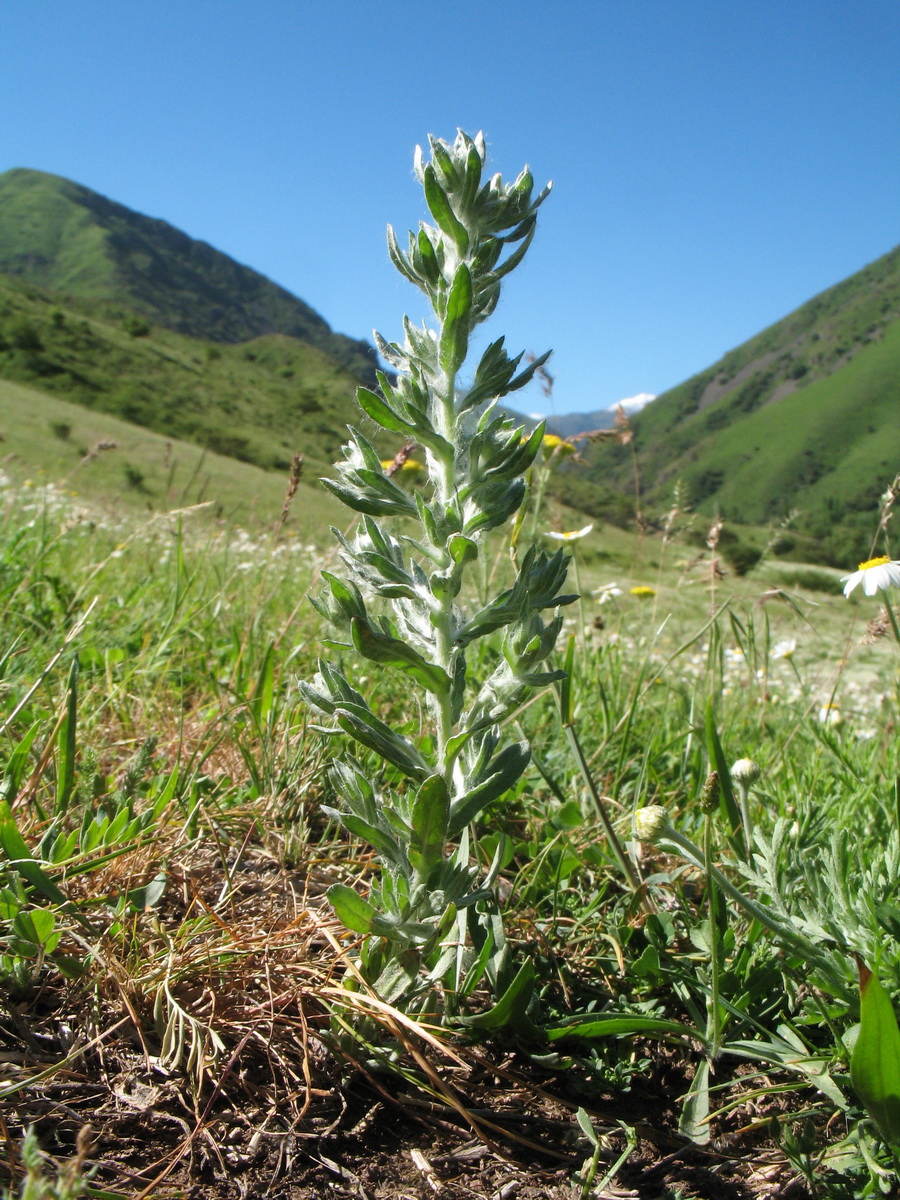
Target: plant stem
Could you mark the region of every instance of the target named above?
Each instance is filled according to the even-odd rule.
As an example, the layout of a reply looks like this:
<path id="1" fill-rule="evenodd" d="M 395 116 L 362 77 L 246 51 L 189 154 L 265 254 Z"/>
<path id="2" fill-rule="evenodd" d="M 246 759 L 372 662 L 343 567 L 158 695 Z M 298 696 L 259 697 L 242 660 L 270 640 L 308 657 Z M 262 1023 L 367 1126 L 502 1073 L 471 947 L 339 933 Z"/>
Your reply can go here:
<path id="1" fill-rule="evenodd" d="M 747 859 L 749 862 L 752 851 L 753 837 L 753 828 L 749 810 L 749 786 L 736 781 L 735 786 L 738 793 L 738 802 L 743 826 L 745 846 Z"/>
<path id="2" fill-rule="evenodd" d="M 714 1062 L 719 1055 L 721 1044 L 721 1013 L 719 999 L 719 976 L 720 972 L 719 951 L 719 932 L 716 914 L 717 901 L 716 880 L 713 872 L 712 851 L 713 825 L 711 814 L 706 814 L 704 822 L 704 861 L 707 885 L 708 927 L 709 933 L 711 989 L 707 1035 L 710 1057 Z"/>
<path id="3" fill-rule="evenodd" d="M 887 599 L 885 605 L 892 628 L 898 646 L 900 646 L 900 628 L 898 625 L 897 619 L 889 599 Z"/>
<path id="4" fill-rule="evenodd" d="M 618 863 L 634 892 L 639 894 L 643 909 L 649 913 L 655 911 L 631 860 L 625 851 L 616 833 L 604 801 L 595 784 L 589 766 L 573 724 L 565 723 L 563 727 L 572 753 L 578 765 L 585 783 L 593 799 L 608 840 Z"/>

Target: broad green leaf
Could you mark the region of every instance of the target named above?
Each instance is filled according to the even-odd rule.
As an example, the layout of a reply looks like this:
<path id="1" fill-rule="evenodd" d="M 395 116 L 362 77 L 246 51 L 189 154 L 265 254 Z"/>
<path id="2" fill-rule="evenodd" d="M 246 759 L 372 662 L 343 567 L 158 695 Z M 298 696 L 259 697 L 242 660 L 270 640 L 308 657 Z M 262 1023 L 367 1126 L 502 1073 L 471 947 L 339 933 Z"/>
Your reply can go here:
<path id="1" fill-rule="evenodd" d="M 450 797 L 444 779 L 436 774 L 427 778 L 418 790 L 411 808 L 411 818 L 414 840 L 409 849 L 409 860 L 420 875 L 427 876 L 431 869 L 440 862 L 443 855 L 449 816 Z"/>
<path id="2" fill-rule="evenodd" d="M 869 1115 L 875 1123 L 885 1141 L 894 1146 L 900 1146 L 900 1032 L 891 1002 L 876 976 L 857 958 L 860 992 L 860 1025 L 859 1034 L 851 1056 L 850 1075 L 853 1086 Z"/>
<path id="3" fill-rule="evenodd" d="M 160 871 L 155 877 L 146 884 L 130 890 L 127 894 L 128 905 L 132 910 L 138 912 L 145 911 L 155 908 L 164 894 L 167 884 L 167 876 L 165 871 Z"/>
<path id="4" fill-rule="evenodd" d="M 21 876 L 46 898 L 58 904 L 67 904 L 66 897 L 42 869 L 32 855 L 18 830 L 15 821 L 7 803 L 4 801 L 0 803 L 0 847 L 6 855 L 11 865 Z"/>
<path id="5" fill-rule="evenodd" d="M 700 1061 L 689 1091 L 683 1098 L 681 1116 L 679 1122 L 679 1132 L 696 1144 L 705 1145 L 710 1141 L 709 1114 L 710 1103 L 709 1096 L 709 1080 L 710 1066 L 708 1058 L 704 1057 Z"/>
<path id="6" fill-rule="evenodd" d="M 448 836 L 455 837 L 489 804 L 498 798 L 518 781 L 530 761 L 530 749 L 527 742 L 519 742 L 506 747 L 491 763 L 490 774 L 475 787 L 453 803 Z"/>
<path id="7" fill-rule="evenodd" d="M 372 905 L 351 888 L 343 884 L 333 884 L 327 891 L 328 898 L 334 909 L 337 916 L 348 930 L 362 934 L 367 934 L 371 932 L 375 924 L 377 913 Z"/>
<path id="8" fill-rule="evenodd" d="M 270 641 L 265 653 L 259 672 L 256 684 L 250 704 L 250 708 L 257 726 L 261 729 L 265 724 L 273 707 L 274 697 L 274 644 Z"/>
<path id="9" fill-rule="evenodd" d="M 422 272 L 431 285 L 436 285 L 440 275 L 440 270 L 432 243 L 424 230 L 420 229 L 416 242 Z"/>
<path id="10" fill-rule="evenodd" d="M 455 564 L 462 565 L 475 560 L 478 556 L 478 545 L 474 540 L 459 534 L 452 537 L 448 543 L 448 549 Z"/>
<path id="11" fill-rule="evenodd" d="M 352 813 L 346 813 L 323 806 L 323 811 L 329 816 L 333 815 L 352 834 L 365 840 L 385 859 L 398 866 L 402 864 L 402 856 L 396 843 L 388 833 Z"/>
<path id="12" fill-rule="evenodd" d="M 357 400 L 364 412 L 373 420 L 384 429 L 401 434 L 406 437 L 415 432 L 415 426 L 403 418 L 380 396 L 368 389 L 359 386 L 357 390 Z"/>
<path id="13" fill-rule="evenodd" d="M 424 760 L 410 741 L 396 734 L 367 708 L 361 705 L 344 702 L 334 707 L 334 715 L 342 729 L 353 736 L 363 745 L 374 751 L 409 775 L 417 779 L 424 779 L 430 773 Z"/>

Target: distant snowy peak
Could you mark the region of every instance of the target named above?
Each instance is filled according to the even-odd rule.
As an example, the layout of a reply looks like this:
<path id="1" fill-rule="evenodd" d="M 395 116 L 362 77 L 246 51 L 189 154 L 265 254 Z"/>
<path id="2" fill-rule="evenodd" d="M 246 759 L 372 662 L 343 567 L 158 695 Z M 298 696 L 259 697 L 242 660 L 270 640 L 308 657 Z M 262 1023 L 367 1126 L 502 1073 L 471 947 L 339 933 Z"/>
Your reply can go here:
<path id="1" fill-rule="evenodd" d="M 656 398 L 655 394 L 644 393 L 640 393 L 632 397 L 621 400 L 618 404 L 611 406 L 614 412 L 619 406 L 627 413 L 633 413 L 639 411 Z"/>
<path id="2" fill-rule="evenodd" d="M 605 409 L 586 412 L 579 412 L 547 417 L 548 430 L 563 437 L 569 437 L 588 430 L 610 428 L 614 425 L 617 412 L 620 408 L 629 416 L 638 412 L 656 398 L 652 393 L 640 393 L 634 396 L 624 399 Z"/>

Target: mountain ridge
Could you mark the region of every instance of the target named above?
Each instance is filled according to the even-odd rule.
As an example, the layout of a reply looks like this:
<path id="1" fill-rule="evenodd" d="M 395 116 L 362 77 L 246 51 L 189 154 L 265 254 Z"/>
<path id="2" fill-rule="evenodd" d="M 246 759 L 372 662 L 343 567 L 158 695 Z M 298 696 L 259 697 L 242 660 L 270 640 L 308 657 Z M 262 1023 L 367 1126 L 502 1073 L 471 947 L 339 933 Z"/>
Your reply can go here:
<path id="1" fill-rule="evenodd" d="M 272 333 L 282 333 L 315 346 L 358 377 L 372 382 L 377 364 L 376 350 L 364 340 L 338 333 L 308 304 L 259 272 L 159 218 L 149 217 L 62 176 L 20 167 L 0 173 L 0 270 L 65 295 L 121 303 L 151 322 L 182 334 L 214 342 L 235 343 Z"/>

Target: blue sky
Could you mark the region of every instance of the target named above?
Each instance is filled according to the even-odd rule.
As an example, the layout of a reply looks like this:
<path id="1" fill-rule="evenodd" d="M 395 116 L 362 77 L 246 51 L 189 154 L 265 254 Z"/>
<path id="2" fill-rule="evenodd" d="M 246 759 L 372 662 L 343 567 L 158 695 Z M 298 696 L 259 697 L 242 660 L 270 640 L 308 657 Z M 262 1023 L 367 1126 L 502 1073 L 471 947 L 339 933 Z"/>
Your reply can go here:
<path id="1" fill-rule="evenodd" d="M 539 182 L 555 181 L 529 259 L 512 277 L 486 332 L 518 350 L 554 349 L 555 411 L 585 411 L 676 384 L 815 294 L 894 247 L 900 239 L 900 4 L 891 0 L 574 0 L 435 3 L 431 0 L 153 0 L 3 0 L 0 10 L 0 170 L 25 165 L 64 175 L 207 241 L 302 296 L 339 331 L 367 337 L 375 326 L 390 340 L 400 336 L 402 312 L 422 316 L 414 290 L 395 275 L 383 245 L 388 220 L 402 232 L 426 214 L 411 171 L 413 149 L 429 132 L 451 139 L 457 126 L 486 132 L 494 169 L 513 176 L 527 160 Z M 525 409 L 541 409 L 540 393 L 523 395 Z"/>

